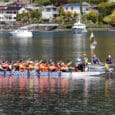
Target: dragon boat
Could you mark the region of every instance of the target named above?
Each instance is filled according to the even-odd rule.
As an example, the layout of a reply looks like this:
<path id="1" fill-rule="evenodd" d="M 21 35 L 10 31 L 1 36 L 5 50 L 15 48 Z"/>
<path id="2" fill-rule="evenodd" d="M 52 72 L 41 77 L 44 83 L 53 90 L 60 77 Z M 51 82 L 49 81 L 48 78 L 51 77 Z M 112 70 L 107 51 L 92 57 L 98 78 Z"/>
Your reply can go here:
<path id="1" fill-rule="evenodd" d="M 106 72 L 105 66 L 101 65 L 88 65 L 88 70 L 86 71 L 80 72 L 82 71 L 76 71 L 78 72 L 74 71 L 64 72 L 60 71 L 50 72 L 52 71 L 45 72 L 33 71 L 29 71 L 27 70 L 22 72 L 20 71 L 0 71 L 0 76 L 19 76 L 32 77 L 36 76 L 41 77 L 49 77 L 56 78 L 60 77 L 65 78 L 78 78 L 86 76 L 90 77 L 91 76 L 100 76 L 105 74 Z"/>
<path id="2" fill-rule="evenodd" d="M 60 77 L 65 78 L 77 78 L 87 76 L 99 76 L 105 74 L 105 72 L 31 72 L 27 71 L 23 72 L 15 71 L 16 72 L 6 71 L 0 71 L 0 76 L 18 76 L 33 77 L 37 76 L 40 77 L 49 77 L 56 78 Z"/>

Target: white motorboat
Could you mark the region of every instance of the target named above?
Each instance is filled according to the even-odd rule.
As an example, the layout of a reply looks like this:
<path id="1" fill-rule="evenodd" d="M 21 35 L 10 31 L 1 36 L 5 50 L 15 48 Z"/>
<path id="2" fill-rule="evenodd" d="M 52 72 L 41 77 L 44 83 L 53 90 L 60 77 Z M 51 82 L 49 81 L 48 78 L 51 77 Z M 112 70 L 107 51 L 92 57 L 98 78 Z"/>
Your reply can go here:
<path id="1" fill-rule="evenodd" d="M 74 24 L 72 28 L 74 34 L 79 34 L 86 33 L 87 32 L 86 25 L 82 23 L 79 21 L 75 23 Z"/>
<path id="2" fill-rule="evenodd" d="M 76 34 L 82 34 L 87 32 L 86 25 L 81 22 L 81 15 L 80 13 L 78 21 L 74 23 L 74 25 L 72 27 L 73 33 Z"/>
<path id="3" fill-rule="evenodd" d="M 18 37 L 32 37 L 33 35 L 32 31 L 27 28 L 23 27 L 19 28 L 9 33 L 12 35 Z"/>

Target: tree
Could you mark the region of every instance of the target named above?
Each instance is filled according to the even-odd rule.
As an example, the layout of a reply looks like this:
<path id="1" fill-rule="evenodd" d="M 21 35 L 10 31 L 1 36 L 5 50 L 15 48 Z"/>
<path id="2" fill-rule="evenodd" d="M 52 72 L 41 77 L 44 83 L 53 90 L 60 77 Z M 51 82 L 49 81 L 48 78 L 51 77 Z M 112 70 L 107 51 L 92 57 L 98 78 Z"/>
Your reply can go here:
<path id="1" fill-rule="evenodd" d="M 57 4 L 57 0 L 50 0 L 51 4 L 56 5 Z"/>
<path id="2" fill-rule="evenodd" d="M 113 26 L 115 26 L 115 13 L 112 13 L 112 14 L 105 17 L 104 18 L 103 20 L 104 22 Z"/>
<path id="3" fill-rule="evenodd" d="M 87 15 L 87 19 L 90 20 L 92 20 L 93 23 L 96 23 L 98 20 L 98 14 L 96 12 L 92 11 Z"/>
<path id="4" fill-rule="evenodd" d="M 111 25 L 115 26 L 115 13 L 112 13 L 111 18 L 111 23 L 110 21 Z"/>
<path id="5" fill-rule="evenodd" d="M 101 3 L 98 5 L 98 9 L 101 14 L 103 15 L 103 17 L 111 14 L 115 7 L 115 2 L 110 3 L 106 2 L 102 2 L 104 3 Z"/>

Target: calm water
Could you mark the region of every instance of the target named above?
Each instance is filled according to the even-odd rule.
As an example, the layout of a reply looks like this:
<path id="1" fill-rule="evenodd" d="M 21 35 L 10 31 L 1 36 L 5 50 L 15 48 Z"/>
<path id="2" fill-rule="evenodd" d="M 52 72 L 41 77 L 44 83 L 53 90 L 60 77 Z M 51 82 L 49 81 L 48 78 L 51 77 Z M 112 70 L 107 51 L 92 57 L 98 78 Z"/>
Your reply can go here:
<path id="1" fill-rule="evenodd" d="M 40 78 L 36 77 L 32 78 L 27 78 L 22 76 L 2 77 L 0 75 L 0 115 L 115 115 L 115 75 L 111 75 L 112 78 L 107 79 L 103 77 L 95 78 L 91 79 L 87 78 L 83 79 L 65 79 L 59 78 L 55 79 L 47 78 Z M 66 60 L 74 60 L 81 55 L 82 52 L 86 52 L 90 59 L 90 54 L 91 52 L 89 46 L 89 39 L 90 33 L 85 34 L 87 35 L 77 36 L 74 35 L 70 32 L 40 32 L 35 34 L 34 38 L 15 38 L 11 36 L 7 33 L 0 33 L 0 59 L 12 60 L 25 59 L 31 58 L 32 60 L 41 59 Z M 96 54 L 100 57 L 102 61 L 105 61 L 105 57 L 110 53 L 115 59 L 115 50 L 114 52 L 115 44 L 114 46 L 115 40 L 115 33 L 111 32 L 94 32 L 97 41 L 97 45 L 95 51 Z"/>
<path id="2" fill-rule="evenodd" d="M 90 59 L 90 53 L 91 53 L 89 45 L 89 39 L 90 33 L 88 33 L 85 35 L 73 35 L 72 32 L 38 32 L 40 33 L 35 33 L 35 34 L 34 38 L 16 38 L 11 36 L 7 33 L 3 34 L 4 33 L 0 33 L 0 59 L 16 60 L 19 59 L 26 59 L 30 58 L 34 60 L 39 59 L 44 59 L 63 60 L 73 60 L 77 57 L 78 57 L 84 52 L 86 52 Z M 114 58 L 115 56 L 115 50 L 114 52 L 115 44 L 114 46 L 115 40 L 115 32 L 94 32 L 97 42 L 97 47 L 96 45 L 95 53 L 100 57 L 102 61 L 105 61 L 105 57 L 110 53 Z"/>

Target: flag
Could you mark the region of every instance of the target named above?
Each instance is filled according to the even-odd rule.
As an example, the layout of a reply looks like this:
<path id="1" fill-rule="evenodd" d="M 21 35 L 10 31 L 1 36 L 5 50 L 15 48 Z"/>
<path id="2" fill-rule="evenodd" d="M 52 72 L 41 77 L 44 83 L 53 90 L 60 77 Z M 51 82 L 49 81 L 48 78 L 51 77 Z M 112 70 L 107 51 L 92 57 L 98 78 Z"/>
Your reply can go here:
<path id="1" fill-rule="evenodd" d="M 90 43 L 94 42 L 94 36 L 93 31 L 90 36 Z"/>

